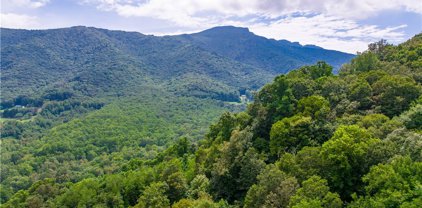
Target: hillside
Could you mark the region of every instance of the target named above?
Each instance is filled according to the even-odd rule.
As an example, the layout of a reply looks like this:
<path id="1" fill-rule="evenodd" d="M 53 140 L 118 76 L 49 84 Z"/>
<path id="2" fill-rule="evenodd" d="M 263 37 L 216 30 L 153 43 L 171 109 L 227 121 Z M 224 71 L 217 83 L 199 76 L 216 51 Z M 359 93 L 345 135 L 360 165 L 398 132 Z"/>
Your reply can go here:
<path id="1" fill-rule="evenodd" d="M 182 137 L 194 142 L 200 140 L 206 132 L 208 126 L 213 122 L 225 111 L 237 112 L 245 108 L 245 103 L 239 103 L 240 94 L 251 97 L 252 93 L 274 77 L 278 72 L 258 64 L 245 63 L 228 55 L 218 53 L 204 47 L 196 41 L 174 36 L 156 37 L 133 32 L 113 31 L 102 29 L 78 26 L 70 28 L 46 30 L 27 30 L 1 29 L 1 118 L 0 122 L 2 145 L 1 199 L 3 203 L 16 193 L 30 187 L 38 181 L 54 177 L 60 183 L 75 183 L 82 180 L 120 172 L 130 166 L 133 159 L 152 159 Z M 295 61 L 299 65 L 310 63 L 311 59 Z M 280 57 L 281 65 L 287 70 L 291 68 Z M 351 55 L 334 52 L 338 55 L 347 58 Z M 216 35 L 215 39 L 225 35 L 223 30 L 221 35 Z M 230 28 L 236 30 L 244 30 L 240 28 Z M 271 47 L 262 43 L 262 47 Z"/>
<path id="2" fill-rule="evenodd" d="M 276 74 L 286 73 L 291 70 L 307 64 L 311 64 L 323 60 L 333 66 L 336 72 L 340 68 L 342 64 L 348 62 L 353 56 L 353 55 L 331 50 L 326 50 L 322 48 L 313 46 L 303 46 L 298 43 L 295 43 L 284 40 L 275 40 L 255 35 L 246 28 L 241 28 L 229 26 L 222 26 L 209 29 L 195 34 L 183 35 L 181 37 L 188 41 L 192 42 L 196 45 L 225 57 L 260 68 L 265 69 Z"/>
<path id="3" fill-rule="evenodd" d="M 281 41 L 268 40 L 245 31 L 241 28 L 227 27 L 228 29 L 215 28 L 196 34 L 178 36 L 155 37 L 133 32 L 113 31 L 79 26 L 70 28 L 47 30 L 23 30 L 1 29 L 2 46 L 1 51 L 2 61 L 1 65 L 2 75 L 1 79 L 3 91 L 2 100 L 15 98 L 19 95 L 39 94 L 50 89 L 62 88 L 87 96 L 115 95 L 119 93 L 137 91 L 139 85 L 153 85 L 162 84 L 166 90 L 177 90 L 177 94 L 188 95 L 194 87 L 200 96 L 227 101 L 238 101 L 239 91 L 256 90 L 277 74 L 319 60 L 324 60 L 337 66 L 351 59 L 352 55 L 323 49 L 304 47 L 292 44 L 277 44 Z M 237 38 L 226 34 L 237 31 L 247 36 L 242 42 L 236 42 Z M 191 83 L 189 77 L 202 77 L 203 82 L 199 84 Z M 233 51 L 224 50 L 226 42 L 232 42 L 237 44 L 230 47 Z M 258 48 L 250 48 L 245 42 Z M 184 86 L 187 82 L 194 86 Z M 272 61 L 268 62 L 271 57 Z"/>
<path id="4" fill-rule="evenodd" d="M 368 50 L 353 59 L 342 67 L 338 75 L 332 74 L 333 68 L 324 62 L 301 67 L 286 74 L 277 76 L 274 81 L 261 88 L 245 111 L 237 113 L 226 112 L 210 127 L 203 140 L 197 142 L 185 133 L 190 127 L 187 121 L 184 130 L 173 126 L 192 119 L 205 120 L 221 109 L 210 110 L 216 101 L 193 98 L 181 98 L 168 91 L 157 92 L 155 88 L 147 89 L 144 97 L 128 97 L 99 108 L 85 116 L 57 126 L 37 140 L 26 139 L 22 140 L 8 139 L 2 140 L 3 148 L 7 151 L 2 151 L 2 200 L 7 201 L 3 207 L 198 207 L 418 207 L 422 199 L 420 188 L 422 181 L 422 125 L 421 121 L 422 103 L 421 68 L 419 62 L 422 55 L 421 34 L 396 47 L 382 42 L 371 44 Z M 166 130 L 153 124 L 157 131 L 150 132 L 151 127 L 139 128 L 142 123 L 151 119 L 159 125 L 163 124 Z M 96 106 L 94 101 L 90 104 L 78 105 L 70 111 L 83 109 L 89 111 Z M 176 135 L 183 136 L 163 147 L 159 142 L 172 139 Z M 62 101 L 50 100 L 47 104 L 70 102 L 71 98 Z M 54 97 L 64 94 L 48 94 Z"/>

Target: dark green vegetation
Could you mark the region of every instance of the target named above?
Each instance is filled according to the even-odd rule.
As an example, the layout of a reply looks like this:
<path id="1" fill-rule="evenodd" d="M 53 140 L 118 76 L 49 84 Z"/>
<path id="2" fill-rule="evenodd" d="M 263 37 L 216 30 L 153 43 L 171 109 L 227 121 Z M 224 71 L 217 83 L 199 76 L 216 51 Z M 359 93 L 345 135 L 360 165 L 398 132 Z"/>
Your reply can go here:
<path id="1" fill-rule="evenodd" d="M 225 111 L 239 111 L 245 108 L 245 104 L 240 102 L 239 95 L 245 95 L 250 99 L 252 93 L 281 71 L 264 68 L 260 64 L 244 63 L 232 57 L 204 47 L 197 41 L 186 37 L 199 37 L 200 34 L 177 36 L 155 37 L 132 32 L 112 31 L 102 29 L 82 27 L 74 27 L 65 29 L 43 30 L 25 30 L 1 29 L 1 136 L 2 147 L 1 202 L 7 201 L 9 197 L 19 190 L 26 189 L 36 182 L 48 178 L 55 178 L 59 183 L 74 182 L 106 174 L 119 172 L 134 158 L 150 159 L 156 157 L 157 153 L 165 149 L 181 137 L 188 137 L 192 142 L 202 138 L 208 126 L 213 122 Z M 213 41 L 218 42 L 223 38 L 227 41 L 226 34 L 237 31 L 246 35 L 263 49 L 271 46 L 255 40 L 267 40 L 240 28 L 224 27 L 208 30 L 202 34 L 207 34 L 214 31 L 220 35 L 215 36 Z M 318 49 L 322 56 L 314 54 L 315 58 L 327 59 L 331 56 L 340 56 L 345 63 L 352 55 L 334 51 Z M 299 56 L 286 68 L 281 68 L 285 62 L 276 61 L 281 70 L 291 69 L 314 61 Z M 294 48 L 305 56 L 309 48 L 297 45 L 287 45 L 276 46 L 281 49 Z M 238 52 L 247 53 L 253 52 L 237 46 Z M 293 55 L 288 51 L 283 53 L 285 57 Z"/>
<path id="2" fill-rule="evenodd" d="M 318 61 L 323 60 L 334 66 L 334 70 L 337 71 L 343 63 L 348 62 L 352 56 L 330 50 L 323 50 L 319 47 L 311 45 L 307 45 L 303 46 L 296 42 L 293 43 L 285 40 L 279 40 L 269 39 L 255 35 L 246 28 L 239 28 L 227 26 L 213 28 L 199 33 L 180 36 L 185 40 L 191 41 L 196 45 L 225 57 L 228 57 L 242 63 L 264 69 L 272 73 L 279 74 L 286 73 L 291 70 L 307 64 L 312 64 Z"/>
<path id="3" fill-rule="evenodd" d="M 127 80 L 123 85 L 118 80 L 114 84 L 125 91 L 114 90 L 113 86 L 95 88 L 89 73 L 74 80 L 77 84 L 66 82 L 56 90 L 47 89 L 41 96 L 31 98 L 27 108 L 41 109 L 34 116 L 28 115 L 9 127 L 12 133 L 21 125 L 22 133 L 2 140 L 2 179 L 1 195 L 6 207 L 242 207 L 417 207 L 422 201 L 421 185 L 422 181 L 422 126 L 421 122 L 422 100 L 421 74 L 422 36 L 420 35 L 396 47 L 382 42 L 370 46 L 369 50 L 359 55 L 341 69 L 339 75 L 333 75 L 331 66 L 322 61 L 276 77 L 273 82 L 261 88 L 244 112 L 223 114 L 205 133 L 204 126 L 225 109 L 238 106 L 217 100 L 221 94 L 212 90 L 204 92 L 200 87 L 213 80 L 212 76 L 204 75 L 197 82 L 195 73 L 185 73 L 156 85 L 160 71 L 143 76 L 131 76 L 135 81 L 144 80 L 138 85 Z M 237 82 L 211 85 L 216 89 L 228 89 Z M 108 79 L 110 75 L 122 79 L 120 72 L 104 75 Z M 51 127 L 43 128 L 41 120 L 51 122 Z M 236 92 L 245 92 L 254 88 L 238 88 Z M 156 60 L 157 65 L 169 66 L 162 60 Z M 81 86 L 81 80 L 86 80 L 87 90 Z M 8 109 L 16 104 L 16 95 Z M 417 53 L 416 59 L 412 57 L 413 51 Z M 38 88 L 26 88 L 28 92 Z M 202 135 L 206 135 L 203 140 L 198 140 Z M 144 63 L 149 66 L 156 62 Z"/>
<path id="4" fill-rule="evenodd" d="M 143 86 L 159 86 L 167 91 L 176 91 L 177 95 L 205 97 L 226 101 L 238 101 L 240 93 L 244 94 L 246 90 L 256 90 L 277 75 L 306 64 L 310 64 L 318 60 L 324 60 L 337 66 L 350 60 L 354 55 L 318 48 L 303 46 L 285 41 L 270 40 L 257 36 L 243 28 L 227 27 L 214 28 L 197 34 L 159 37 L 145 35 L 133 32 L 111 31 L 102 29 L 82 27 L 48 30 L 23 30 L 1 29 L 2 102 L 9 101 L 20 95 L 30 96 L 34 94 L 42 94 L 50 90 L 63 90 L 79 96 L 118 96 L 137 95 Z M 235 45 L 228 47 L 226 42 L 234 42 L 238 41 Z M 233 37 L 232 33 L 246 38 Z M 210 44 L 219 48 L 209 48 Z M 244 62 L 245 58 L 254 62 Z M 246 48 L 245 42 L 251 45 Z"/>

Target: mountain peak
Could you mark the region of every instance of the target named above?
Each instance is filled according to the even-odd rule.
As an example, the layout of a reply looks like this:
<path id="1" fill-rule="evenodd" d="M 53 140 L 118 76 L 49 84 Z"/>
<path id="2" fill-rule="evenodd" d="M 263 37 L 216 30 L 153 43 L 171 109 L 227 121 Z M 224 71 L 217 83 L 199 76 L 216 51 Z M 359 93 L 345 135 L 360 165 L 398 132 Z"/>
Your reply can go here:
<path id="1" fill-rule="evenodd" d="M 220 35 L 249 35 L 254 34 L 250 32 L 248 28 L 239 27 L 231 26 L 217 26 L 219 27 L 214 27 L 203 31 L 198 33 L 198 34 L 207 35 L 213 35 L 211 36 Z"/>

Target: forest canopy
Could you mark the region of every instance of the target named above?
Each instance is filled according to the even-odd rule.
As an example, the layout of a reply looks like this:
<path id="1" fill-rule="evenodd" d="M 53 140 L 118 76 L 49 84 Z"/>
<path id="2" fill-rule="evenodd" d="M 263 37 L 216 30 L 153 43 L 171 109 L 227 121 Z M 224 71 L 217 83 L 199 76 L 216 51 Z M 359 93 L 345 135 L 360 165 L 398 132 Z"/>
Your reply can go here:
<path id="1" fill-rule="evenodd" d="M 301 208 L 306 207 L 419 207 L 422 202 L 422 56 L 422 35 L 420 34 L 405 43 L 395 46 L 382 41 L 370 45 L 368 50 L 360 54 L 341 68 L 338 75 L 332 74 L 332 67 L 322 61 L 310 66 L 305 66 L 279 76 L 259 90 L 245 111 L 236 113 L 225 112 L 211 126 L 202 140 L 196 141 L 182 136 L 167 148 L 152 149 L 139 158 L 136 153 L 139 149 L 131 149 L 130 154 L 124 150 L 116 151 L 112 147 L 120 147 L 119 143 L 136 141 L 136 137 L 116 132 L 99 131 L 83 128 L 90 122 L 76 121 L 54 129 L 50 137 L 58 136 L 54 143 L 27 148 L 28 152 L 10 151 L 8 155 L 2 155 L 3 160 L 16 167 L 18 173 L 2 173 L 2 207 L 210 207 L 281 207 Z M 77 160 L 105 169 L 91 169 L 87 167 L 81 171 L 72 172 L 64 168 L 58 173 L 62 178 L 36 175 L 41 179 L 31 184 L 34 172 L 57 168 L 69 157 L 76 157 L 85 155 Z M 80 129 L 72 133 L 82 135 L 87 131 L 94 131 L 94 139 L 76 135 L 66 135 L 59 129 L 68 127 Z M 72 138 L 82 138 L 89 142 L 71 149 Z M 53 91 L 48 98 L 56 97 L 69 99 L 72 95 Z M 98 122 L 102 119 L 114 119 L 98 113 L 89 121 Z M 107 165 L 113 161 L 122 161 L 121 166 L 112 170 Z M 134 134 L 135 130 L 128 128 L 120 131 Z M 119 111 L 118 106 L 100 109 Z M 196 100 L 190 98 L 180 108 Z M 39 166 L 38 158 L 43 158 L 46 162 Z M 104 155 L 104 151 L 114 153 L 108 158 Z M 103 175 L 94 173 L 103 170 Z M 177 131 L 170 127 L 169 132 Z M 45 137 L 49 142 L 54 139 Z"/>

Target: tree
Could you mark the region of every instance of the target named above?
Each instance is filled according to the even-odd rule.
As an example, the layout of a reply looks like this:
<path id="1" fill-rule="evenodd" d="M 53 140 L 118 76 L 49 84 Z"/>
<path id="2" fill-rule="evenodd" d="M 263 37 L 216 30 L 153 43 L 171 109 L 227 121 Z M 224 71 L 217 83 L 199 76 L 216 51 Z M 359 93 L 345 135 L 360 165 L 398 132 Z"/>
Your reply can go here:
<path id="1" fill-rule="evenodd" d="M 355 57 L 355 58 L 351 60 L 351 66 L 354 71 L 359 72 L 365 72 L 373 70 L 376 70 L 379 66 L 379 61 L 377 57 L 374 53 L 370 52 L 365 52 L 361 54 Z"/>
<path id="2" fill-rule="evenodd" d="M 407 129 L 414 129 L 420 131 L 422 131 L 422 104 L 416 104 L 416 105 L 412 107 L 407 111 L 400 115 L 400 120 L 403 122 Z"/>
<path id="3" fill-rule="evenodd" d="M 330 76 L 328 77 L 324 77 L 317 80 L 316 79 L 317 83 L 318 94 L 321 94 L 326 100 L 327 98 L 330 103 L 330 107 L 332 107 L 336 106 L 339 102 L 347 97 L 346 93 L 348 92 L 347 83 L 342 79 L 341 79 L 337 76 Z"/>
<path id="4" fill-rule="evenodd" d="M 265 85 L 259 92 L 256 97 L 256 102 L 266 107 L 271 117 L 271 121 L 282 117 L 291 116 L 293 112 L 294 108 L 295 99 L 293 94 L 292 89 L 289 88 L 289 84 L 288 80 L 285 75 L 280 75 L 274 79 L 274 82 L 268 85 Z"/>
<path id="5" fill-rule="evenodd" d="M 67 191 L 62 195 L 59 198 L 59 205 L 63 207 L 88 207 L 93 206 L 97 203 L 97 199 L 96 197 L 98 194 L 99 189 L 100 191 L 100 185 L 97 180 L 93 179 L 86 179 L 74 185 Z"/>
<path id="6" fill-rule="evenodd" d="M 410 157 L 396 156 L 387 164 L 380 164 L 371 168 L 370 172 L 364 176 L 362 180 L 367 184 L 365 187 L 365 195 L 358 198 L 355 195 L 356 201 L 351 204 L 351 207 L 373 206 L 382 207 L 415 207 L 420 206 L 421 198 L 420 188 L 422 179 L 422 162 L 415 162 L 410 159 Z"/>
<path id="7" fill-rule="evenodd" d="M 293 79 L 289 79 L 289 86 L 292 90 L 292 93 L 296 100 L 297 99 L 301 99 L 301 98 L 310 96 L 315 93 L 314 92 L 316 87 L 315 81 L 311 79 L 301 78 L 291 78 Z"/>
<path id="8" fill-rule="evenodd" d="M 402 129 L 397 129 L 395 130 L 386 137 L 385 141 L 388 142 L 392 142 L 398 151 L 398 153 L 402 155 L 406 155 L 410 156 L 413 160 L 421 162 L 422 160 L 422 135 L 418 133 L 406 130 L 407 129 L 400 128 Z"/>
<path id="9" fill-rule="evenodd" d="M 332 76 L 332 71 L 333 67 L 323 61 L 319 61 L 314 65 L 301 67 L 296 74 L 300 74 L 300 77 L 307 77 L 311 79 L 315 80 L 322 77 Z"/>
<path id="10" fill-rule="evenodd" d="M 257 152 L 252 146 L 251 140 L 253 136 L 249 128 L 241 131 L 235 130 L 232 135 L 229 142 L 225 142 L 222 147 L 220 154 L 213 166 L 210 179 L 212 192 L 217 199 L 223 198 L 230 202 L 243 198 L 250 186 L 256 182 L 256 177 L 265 165 L 259 154 Z"/>
<path id="11" fill-rule="evenodd" d="M 290 202 L 290 207 L 294 208 L 307 207 L 308 204 L 319 205 L 314 207 L 334 208 L 338 208 L 342 207 L 342 202 L 338 194 L 330 192 L 327 181 L 318 176 L 313 176 L 308 179 L 302 183 L 302 187 L 298 189 L 294 196 L 291 197 Z"/>
<path id="12" fill-rule="evenodd" d="M 317 142 L 313 141 L 311 127 L 312 121 L 311 117 L 293 116 L 294 117 L 285 118 L 280 121 L 276 122 L 272 127 L 270 133 L 270 148 L 271 154 L 279 156 L 285 151 L 294 151 L 303 147 L 313 144 L 315 145 Z"/>
<path id="13" fill-rule="evenodd" d="M 223 200 L 221 200 L 218 202 L 214 202 L 211 198 L 207 197 L 201 197 L 201 198 L 193 200 L 194 199 L 183 199 L 176 203 L 172 205 L 172 208 L 227 208 L 232 207 L 228 205 L 228 203 Z"/>
<path id="14" fill-rule="evenodd" d="M 372 162 L 366 160 L 368 152 L 372 145 L 380 142 L 380 139 L 374 139 L 366 130 L 361 128 L 356 125 L 349 126 L 340 126 L 335 132 L 332 138 L 323 144 L 321 149 L 320 156 L 324 162 L 323 177 L 328 179 L 331 189 L 339 194 L 345 200 L 350 200 L 351 194 L 355 192 L 361 192 L 362 186 L 361 177 L 369 171 L 369 165 Z"/>
<path id="15" fill-rule="evenodd" d="M 210 183 L 208 178 L 204 175 L 196 175 L 196 176 L 190 183 L 190 187 L 188 191 L 188 196 L 191 198 L 196 199 L 200 198 L 200 197 L 208 194 Z"/>
<path id="16" fill-rule="evenodd" d="M 380 111 L 387 116 L 392 117 L 400 114 L 408 109 L 412 101 L 416 100 L 421 94 L 421 89 L 414 80 L 408 77 L 400 76 L 385 76 L 374 84 L 373 88 L 374 92 L 374 99 L 376 103 L 380 106 Z"/>
<path id="17" fill-rule="evenodd" d="M 368 46 L 368 51 L 369 51 L 375 54 L 379 57 L 380 60 L 385 60 L 386 52 L 387 52 L 386 50 L 387 48 L 392 46 L 390 43 L 389 45 L 385 39 L 380 39 L 382 40 L 372 43 L 371 42 Z"/>
<path id="18" fill-rule="evenodd" d="M 321 174 L 324 168 L 323 166 L 323 162 L 320 157 L 321 147 L 318 146 L 314 147 L 307 147 L 309 146 L 303 148 L 294 155 L 289 153 L 285 153 L 276 164 L 282 171 L 287 173 L 287 174 L 295 176 L 300 182 L 305 180 L 314 175 Z"/>
<path id="19" fill-rule="evenodd" d="M 384 132 L 385 129 L 384 128 L 385 124 L 390 122 L 390 119 L 386 116 L 382 114 L 371 114 L 364 116 L 358 124 L 360 126 L 368 130 L 374 137 L 379 138 L 384 138 L 386 135 L 386 133 L 391 133 L 389 132 Z"/>
<path id="20" fill-rule="evenodd" d="M 368 109 L 371 107 L 372 101 L 371 96 L 372 98 L 372 89 L 368 82 L 365 80 L 358 80 L 350 86 L 350 89 L 349 100 L 359 102 L 359 109 L 364 110 Z"/>
<path id="21" fill-rule="evenodd" d="M 155 183 L 151 183 L 148 187 L 147 186 L 143 193 L 138 200 L 138 204 L 133 207 L 137 208 L 170 208 L 170 202 L 166 195 L 165 194 L 168 190 L 168 186 L 166 183 L 162 182 L 153 182 Z"/>
<path id="22" fill-rule="evenodd" d="M 317 96 L 313 95 L 313 96 L 306 97 L 299 100 L 297 105 L 296 114 L 298 114 L 304 116 L 309 116 L 317 120 L 325 120 L 330 110 L 330 105 L 328 101 L 323 97 L 321 96 Z"/>
<path id="23" fill-rule="evenodd" d="M 245 208 L 281 208 L 288 207 L 290 198 L 295 192 L 298 187 L 298 181 L 293 177 L 289 176 L 280 170 L 274 165 L 267 165 L 258 176 L 258 183 L 252 186 L 249 190 L 245 198 L 244 205 Z"/>
<path id="24" fill-rule="evenodd" d="M 165 180 L 168 185 L 169 188 L 168 191 L 170 193 L 168 197 L 170 201 L 171 202 L 175 202 L 186 196 L 187 188 L 187 183 L 183 173 L 179 172 L 177 172 L 172 174 Z"/>
<path id="25" fill-rule="evenodd" d="M 222 114 L 219 120 L 216 124 L 210 126 L 210 130 L 207 136 L 211 141 L 216 141 L 219 143 L 223 141 L 228 141 L 230 138 L 232 132 L 236 126 L 236 119 L 233 114 L 229 113 L 230 112 L 226 112 Z"/>

